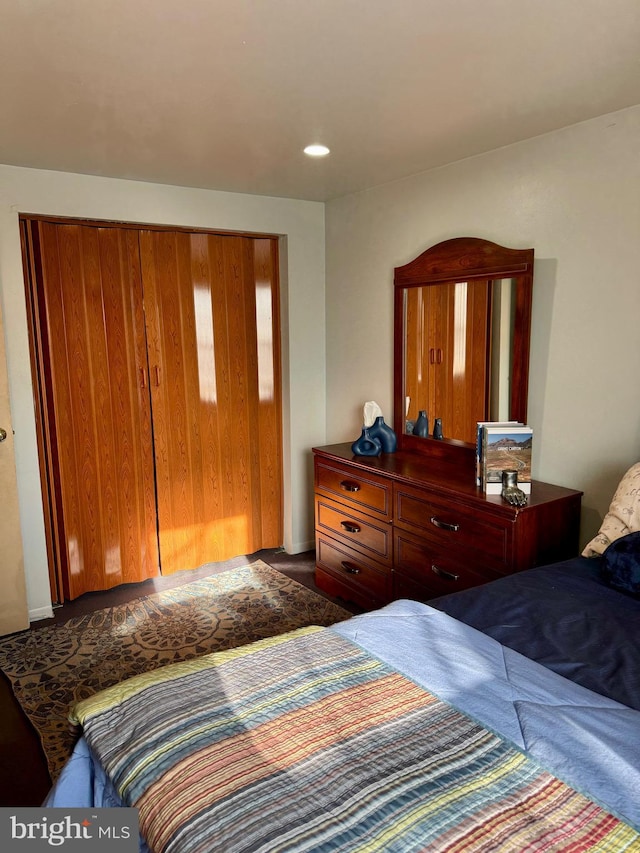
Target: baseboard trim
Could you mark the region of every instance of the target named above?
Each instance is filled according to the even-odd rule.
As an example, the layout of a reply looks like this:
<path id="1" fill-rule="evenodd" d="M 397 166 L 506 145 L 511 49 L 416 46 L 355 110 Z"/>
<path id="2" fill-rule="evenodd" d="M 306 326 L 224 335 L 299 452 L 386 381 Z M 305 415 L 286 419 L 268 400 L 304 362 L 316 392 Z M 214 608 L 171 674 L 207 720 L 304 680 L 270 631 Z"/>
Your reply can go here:
<path id="1" fill-rule="evenodd" d="M 306 542 L 298 543 L 293 544 L 290 549 L 286 550 L 286 553 L 292 554 L 297 554 L 305 552 L 311 550 L 315 550 L 315 539 Z"/>
<path id="2" fill-rule="evenodd" d="M 38 608 L 31 610 L 29 610 L 28 615 L 29 621 L 32 622 L 53 617 L 53 608 L 50 606 L 46 606 Z"/>

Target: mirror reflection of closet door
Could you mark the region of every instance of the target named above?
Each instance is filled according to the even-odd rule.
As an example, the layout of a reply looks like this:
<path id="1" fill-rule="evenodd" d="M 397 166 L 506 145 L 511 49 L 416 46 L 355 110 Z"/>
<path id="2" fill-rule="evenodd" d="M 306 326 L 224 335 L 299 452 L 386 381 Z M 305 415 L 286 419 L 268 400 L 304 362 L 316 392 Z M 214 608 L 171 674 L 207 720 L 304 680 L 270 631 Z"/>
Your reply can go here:
<path id="1" fill-rule="evenodd" d="M 451 426 L 451 435 L 469 443 L 476 442 L 476 422 L 489 419 L 490 413 L 489 405 L 491 386 L 489 365 L 490 361 L 492 283 L 488 280 L 461 281 L 450 286 L 453 290 L 452 305 L 450 378 L 448 419 Z"/>
<path id="2" fill-rule="evenodd" d="M 24 232 L 33 330 L 32 354 L 39 396 L 38 412 L 42 482 L 50 563 L 55 566 L 52 588 L 53 600 L 72 599 L 88 591 L 107 589 L 122 583 L 136 582 L 159 574 L 149 396 L 137 232 L 108 227 L 27 220 Z"/>
<path id="3" fill-rule="evenodd" d="M 408 290 L 406 299 L 405 322 L 407 346 L 405 359 L 407 367 L 405 383 L 409 420 L 416 420 L 420 410 L 426 410 L 431 433 L 435 418 L 441 418 L 445 427 L 451 427 L 451 394 L 454 341 L 453 316 L 454 307 L 453 303 L 454 291 L 453 284 L 434 287 L 418 287 Z"/>
<path id="4" fill-rule="evenodd" d="M 468 282 L 445 283 L 406 289 L 404 332 L 405 340 L 405 396 L 408 420 L 415 420 L 421 408 L 427 411 L 431 432 L 436 418 L 441 418 L 445 437 L 468 442 L 475 441 L 475 422 L 487 419 L 490 388 L 489 373 L 491 314 L 491 283 L 487 280 Z"/>

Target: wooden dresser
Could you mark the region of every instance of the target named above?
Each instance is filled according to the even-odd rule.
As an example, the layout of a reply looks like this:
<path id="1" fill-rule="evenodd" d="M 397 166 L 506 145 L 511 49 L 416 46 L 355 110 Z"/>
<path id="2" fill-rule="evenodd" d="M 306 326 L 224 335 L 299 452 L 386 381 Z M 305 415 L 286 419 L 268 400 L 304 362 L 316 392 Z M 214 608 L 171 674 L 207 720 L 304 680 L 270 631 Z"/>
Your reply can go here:
<path id="1" fill-rule="evenodd" d="M 423 601 L 480 584 L 513 572 L 575 556 L 578 550 L 581 492 L 535 481 L 527 505 L 521 509 L 508 505 L 498 496 L 487 496 L 475 485 L 473 470 L 404 450 L 375 457 L 353 456 L 350 443 L 314 448 L 315 496 L 316 584 L 329 594 L 351 600 L 368 610 L 398 598 L 411 598 Z"/>

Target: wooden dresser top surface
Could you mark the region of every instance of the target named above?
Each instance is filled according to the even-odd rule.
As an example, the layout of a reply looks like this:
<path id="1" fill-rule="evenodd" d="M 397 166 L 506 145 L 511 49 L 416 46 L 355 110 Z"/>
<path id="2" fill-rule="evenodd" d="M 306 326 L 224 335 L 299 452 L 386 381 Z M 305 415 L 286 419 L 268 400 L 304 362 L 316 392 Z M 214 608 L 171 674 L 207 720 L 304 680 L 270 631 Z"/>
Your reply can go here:
<path id="1" fill-rule="evenodd" d="M 582 492 L 535 480 L 532 481 L 532 490 L 526 506 L 521 508 L 513 507 L 503 501 L 500 495 L 487 495 L 475 484 L 475 472 L 472 468 L 406 451 L 399 451 L 374 457 L 354 455 L 351 450 L 351 442 L 312 448 L 316 458 L 323 458 L 349 464 L 365 472 L 375 472 L 402 483 L 436 489 L 445 497 L 453 498 L 477 505 L 483 504 L 485 510 L 503 511 L 510 516 L 550 501 L 582 497 Z"/>

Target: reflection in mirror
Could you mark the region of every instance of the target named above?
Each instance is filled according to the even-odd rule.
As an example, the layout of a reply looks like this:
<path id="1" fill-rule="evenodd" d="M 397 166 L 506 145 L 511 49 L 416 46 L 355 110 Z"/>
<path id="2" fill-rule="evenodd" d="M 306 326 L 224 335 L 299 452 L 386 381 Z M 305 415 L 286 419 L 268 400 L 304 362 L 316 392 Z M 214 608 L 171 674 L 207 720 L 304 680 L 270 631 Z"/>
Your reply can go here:
<path id="1" fill-rule="evenodd" d="M 508 421 L 509 417 L 511 374 L 513 343 L 513 333 L 515 317 L 515 281 L 511 279 L 500 279 L 492 283 L 491 340 L 491 355 L 488 417 L 478 420 Z"/>
<path id="2" fill-rule="evenodd" d="M 412 261 L 395 269 L 394 372 L 394 427 L 400 438 L 399 447 L 442 457 L 457 458 L 464 448 L 474 449 L 477 422 L 487 420 L 526 420 L 534 253 L 532 249 L 510 249 L 480 238 L 464 237 L 445 241 L 428 249 Z M 444 441 L 426 441 L 413 433 L 412 426 L 422 410 L 428 414 L 430 437 L 436 417 L 442 420 Z"/>
<path id="3" fill-rule="evenodd" d="M 441 418 L 448 438 L 468 442 L 475 441 L 475 425 L 477 421 L 508 419 L 509 408 L 512 340 L 514 313 L 513 279 L 465 281 L 407 289 L 404 293 L 405 432 L 411 434 L 420 411 L 425 410 L 432 424 L 436 417 Z"/>

